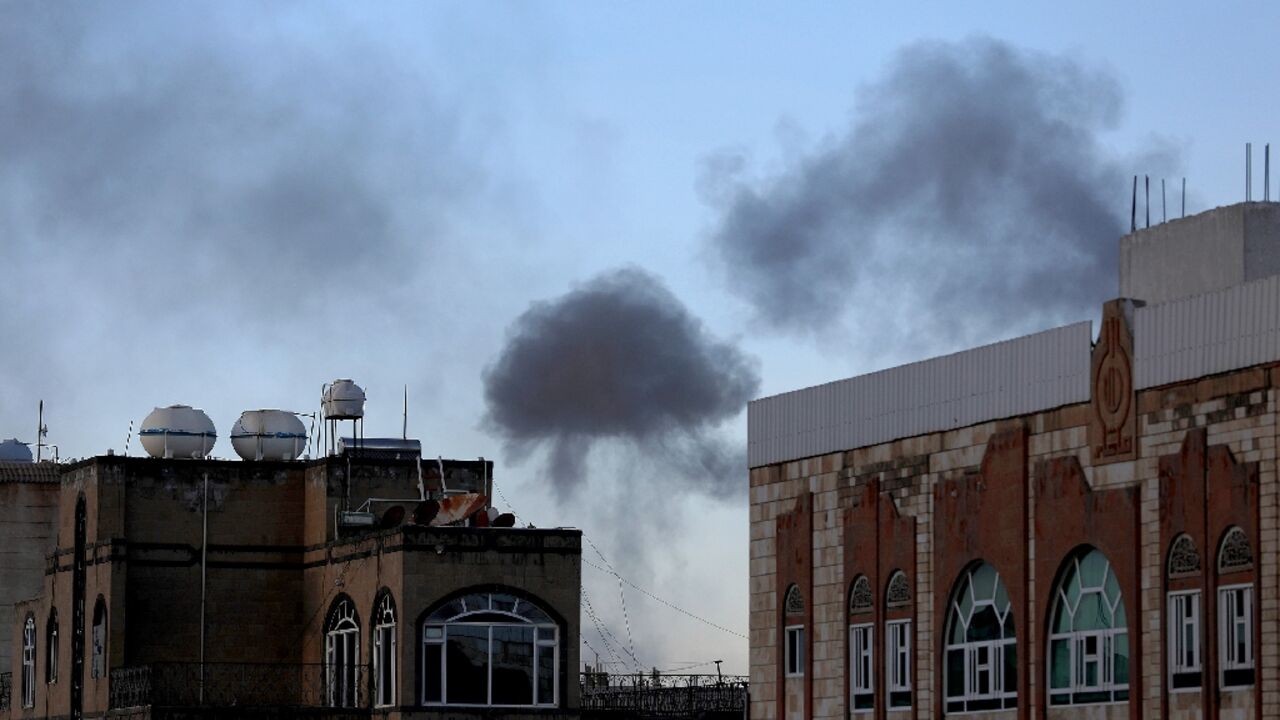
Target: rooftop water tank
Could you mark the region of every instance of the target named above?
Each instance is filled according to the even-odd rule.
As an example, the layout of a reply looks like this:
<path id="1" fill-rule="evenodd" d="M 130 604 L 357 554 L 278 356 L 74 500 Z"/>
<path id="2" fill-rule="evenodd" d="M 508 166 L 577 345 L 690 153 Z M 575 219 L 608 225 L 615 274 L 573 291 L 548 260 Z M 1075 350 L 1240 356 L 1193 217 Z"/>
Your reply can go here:
<path id="1" fill-rule="evenodd" d="M 363 419 L 363 408 L 366 397 L 363 389 L 349 379 L 337 379 L 325 387 L 322 398 L 322 406 L 323 414 L 326 419 Z"/>
<path id="2" fill-rule="evenodd" d="M 164 408 L 156 408 L 144 419 L 138 437 L 149 455 L 156 458 L 206 458 L 216 442 L 217 434 L 214 425 L 208 415 L 201 410 L 185 405 L 174 405 Z"/>
<path id="3" fill-rule="evenodd" d="M 306 427 L 294 413 L 272 409 L 244 411 L 233 427 L 230 436 L 233 449 L 245 461 L 267 460 L 295 460 L 301 455 L 307 444 Z"/>
<path id="4" fill-rule="evenodd" d="M 29 463 L 33 462 L 33 456 L 28 444 L 13 438 L 0 442 L 0 461 L 10 462 Z"/>

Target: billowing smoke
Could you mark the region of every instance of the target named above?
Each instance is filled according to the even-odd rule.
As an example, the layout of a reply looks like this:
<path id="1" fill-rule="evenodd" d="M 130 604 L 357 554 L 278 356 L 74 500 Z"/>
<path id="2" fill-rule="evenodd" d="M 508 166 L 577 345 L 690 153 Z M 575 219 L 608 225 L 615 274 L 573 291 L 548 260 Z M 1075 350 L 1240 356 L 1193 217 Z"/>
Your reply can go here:
<path id="1" fill-rule="evenodd" d="M 757 364 L 732 344 L 714 338 L 654 276 L 633 267 L 607 273 L 554 300 L 535 303 L 512 324 L 506 346 L 484 375 L 488 424 L 506 439 L 517 454 L 541 447 L 549 449 L 547 473 L 563 495 L 583 482 L 585 458 L 595 443 L 619 440 L 686 476 L 705 481 L 697 486 L 715 495 L 740 489 L 745 457 L 714 431 L 718 424 L 740 414 L 759 386 Z"/>
<path id="2" fill-rule="evenodd" d="M 773 178 L 754 183 L 743 177 L 740 158 L 721 155 L 708 164 L 704 187 L 718 197 L 725 213 L 713 236 L 714 247 L 731 275 L 731 285 L 770 326 L 811 332 L 850 317 L 862 330 L 889 331 L 884 337 L 902 338 L 896 329 L 966 341 L 1033 321 L 1084 319 L 1117 290 L 1115 256 L 1129 197 L 1120 164 L 1101 144 L 1098 135 L 1116 125 L 1122 94 L 1114 78 L 1065 58 L 1020 51 L 995 40 L 977 39 L 962 43 L 920 42 L 901 51 L 881 79 L 860 91 L 852 126 Z"/>

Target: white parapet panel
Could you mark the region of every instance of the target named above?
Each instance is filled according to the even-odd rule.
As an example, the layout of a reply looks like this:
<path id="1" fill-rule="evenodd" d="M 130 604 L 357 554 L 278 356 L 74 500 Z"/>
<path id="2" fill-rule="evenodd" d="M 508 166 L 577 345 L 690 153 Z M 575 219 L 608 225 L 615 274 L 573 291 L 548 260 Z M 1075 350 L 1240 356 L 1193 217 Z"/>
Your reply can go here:
<path id="1" fill-rule="evenodd" d="M 1150 388 L 1280 360 L 1280 276 L 1271 276 L 1218 291 L 1136 309 L 1134 325 L 1135 384 L 1138 389 Z"/>
<path id="2" fill-rule="evenodd" d="M 986 421 L 1034 412 L 1088 400 L 1092 330 L 1090 322 L 1081 322 L 1035 334 L 830 383 L 755 400 L 748 406 L 748 459 L 750 468 L 877 444 L 891 440 L 964 427 Z"/>

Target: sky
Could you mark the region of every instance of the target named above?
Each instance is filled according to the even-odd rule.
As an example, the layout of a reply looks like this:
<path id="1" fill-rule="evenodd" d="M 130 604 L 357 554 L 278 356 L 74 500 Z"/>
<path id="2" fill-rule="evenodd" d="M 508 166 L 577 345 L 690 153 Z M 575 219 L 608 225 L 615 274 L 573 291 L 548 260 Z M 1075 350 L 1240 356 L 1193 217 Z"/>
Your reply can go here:
<path id="1" fill-rule="evenodd" d="M 1255 197 L 1262 197 L 1261 147 L 1278 129 L 1280 96 L 1267 90 L 1280 8 L 1272 4 L 955 3 L 871 4 L 697 3 L 0 3 L 0 437 L 33 441 L 38 401 L 62 458 L 141 449 L 128 430 L 157 406 L 186 403 L 208 411 L 221 435 L 214 454 L 233 457 L 226 434 L 243 409 L 315 410 L 323 382 L 349 376 L 368 389 L 366 435 L 397 435 L 407 385 L 409 431 L 431 456 L 495 459 L 499 504 L 537 525 L 584 529 L 583 658 L 613 667 L 746 671 L 748 532 L 745 405 L 749 400 L 1091 317 L 1116 288 L 1116 240 L 1125 229 L 1133 174 L 1153 176 L 1153 221 L 1161 220 L 1159 179 L 1169 179 L 1168 216 L 1179 213 L 1184 176 L 1189 213 L 1244 199 L 1244 142 L 1256 144 Z"/>

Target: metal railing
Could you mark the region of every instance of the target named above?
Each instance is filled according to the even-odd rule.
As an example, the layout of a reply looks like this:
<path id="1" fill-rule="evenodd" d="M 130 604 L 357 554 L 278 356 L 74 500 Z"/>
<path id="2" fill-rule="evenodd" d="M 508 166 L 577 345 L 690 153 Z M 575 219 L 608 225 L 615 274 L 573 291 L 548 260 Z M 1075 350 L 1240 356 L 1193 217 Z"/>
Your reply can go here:
<path id="1" fill-rule="evenodd" d="M 692 717 L 713 713 L 745 713 L 748 699 L 748 678 L 743 676 L 635 674 L 623 675 L 600 673 L 582 673 L 582 710 L 623 711 L 645 717 Z"/>
<path id="2" fill-rule="evenodd" d="M 263 707 L 268 706 L 366 708 L 370 703 L 370 676 L 367 666 L 359 665 L 336 671 L 321 664 L 185 663 L 157 663 L 112 670 L 110 677 L 109 708 L 150 707 Z"/>
<path id="3" fill-rule="evenodd" d="M 0 711 L 5 711 L 10 709 L 11 695 L 11 682 L 12 676 L 10 672 L 0 673 Z"/>

